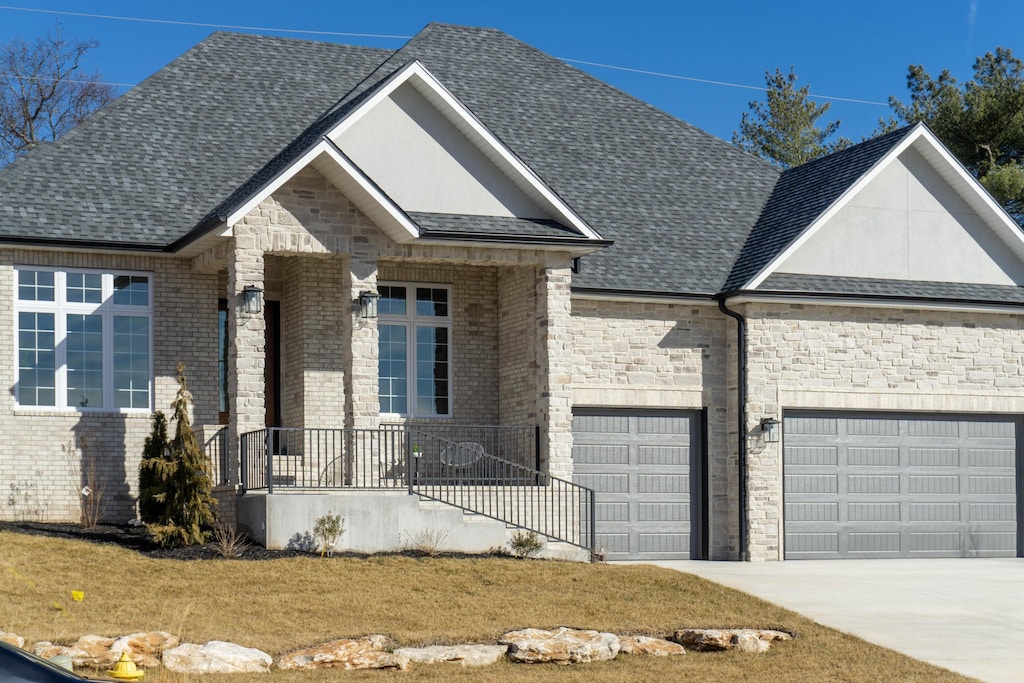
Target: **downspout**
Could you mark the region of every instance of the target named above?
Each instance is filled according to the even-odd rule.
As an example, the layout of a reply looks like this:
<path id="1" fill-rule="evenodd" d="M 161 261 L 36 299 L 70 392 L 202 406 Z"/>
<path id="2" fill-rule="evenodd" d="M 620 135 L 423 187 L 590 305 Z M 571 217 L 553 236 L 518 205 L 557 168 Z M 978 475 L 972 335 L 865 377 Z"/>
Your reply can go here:
<path id="1" fill-rule="evenodd" d="M 747 546 L 747 456 L 746 421 L 747 387 L 746 338 L 746 320 L 741 314 L 726 307 L 724 299 L 718 299 L 718 308 L 724 314 L 735 319 L 737 323 L 737 374 L 738 416 L 737 420 L 738 432 L 738 458 L 739 530 L 738 539 L 740 561 L 749 561 L 749 554 Z"/>

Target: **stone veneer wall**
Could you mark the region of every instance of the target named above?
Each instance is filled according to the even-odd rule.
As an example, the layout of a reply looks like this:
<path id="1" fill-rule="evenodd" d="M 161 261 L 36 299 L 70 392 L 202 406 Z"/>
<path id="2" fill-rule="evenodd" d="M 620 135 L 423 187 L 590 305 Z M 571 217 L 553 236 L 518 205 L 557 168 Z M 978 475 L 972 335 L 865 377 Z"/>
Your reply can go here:
<path id="1" fill-rule="evenodd" d="M 634 302 L 577 298 L 572 303 L 573 375 L 573 404 L 577 407 L 633 408 L 707 410 L 708 434 L 704 435 L 709 445 L 709 494 L 711 510 L 710 548 L 713 559 L 736 559 L 738 514 L 737 463 L 735 442 L 728 437 L 734 421 L 727 409 L 730 392 L 735 392 L 735 384 L 728 384 L 728 363 L 727 342 L 735 332 L 733 322 L 711 305 Z"/>
<path id="2" fill-rule="evenodd" d="M 1024 413 L 1024 365 L 1019 361 L 1024 349 L 1024 317 L 1018 315 L 951 311 L 814 306 L 791 304 L 749 304 L 738 307 L 748 318 L 749 360 L 748 428 L 752 431 L 761 417 L 780 417 L 784 409 L 828 409 L 951 412 Z M 752 437 L 748 471 L 750 556 L 752 560 L 782 559 L 783 488 L 781 450 L 778 444 L 762 444 Z"/>
<path id="3" fill-rule="evenodd" d="M 9 359 L 0 364 L 0 380 L 9 390 L 0 393 L 0 436 L 4 445 L 0 475 L 0 519 L 40 519 L 50 521 L 79 521 L 83 469 L 82 453 L 93 459 L 104 483 L 104 520 L 122 524 L 135 518 L 135 500 L 138 488 L 138 468 L 144 441 L 151 427 L 151 414 L 87 413 L 15 407 L 14 388 L 17 376 L 15 331 L 12 318 L 0 328 L 0 358 Z M 168 413 L 178 387 L 175 378 L 177 362 L 185 361 L 190 390 L 194 394 L 193 425 L 217 423 L 218 379 L 217 356 L 217 277 L 192 273 L 188 260 L 159 257 L 19 250 L 0 250 L 0 300 L 10 312 L 15 290 L 13 265 L 32 265 L 71 268 L 136 270 L 153 273 L 154 311 L 153 328 L 154 340 L 175 339 L 175 344 L 154 343 L 154 408 Z M 70 444 L 75 447 L 71 456 L 61 448 Z"/>

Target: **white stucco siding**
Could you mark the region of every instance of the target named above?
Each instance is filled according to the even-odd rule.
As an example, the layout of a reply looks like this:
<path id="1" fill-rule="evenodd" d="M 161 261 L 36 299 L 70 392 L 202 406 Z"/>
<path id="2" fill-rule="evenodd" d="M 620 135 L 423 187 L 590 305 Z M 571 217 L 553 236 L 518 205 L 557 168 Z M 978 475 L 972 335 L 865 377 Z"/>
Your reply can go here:
<path id="1" fill-rule="evenodd" d="M 778 272 L 920 281 L 961 282 L 995 285 L 1019 285 L 1024 283 L 1024 265 L 925 159 L 918 151 L 910 147 L 894 160 L 778 267 Z"/>
<path id="2" fill-rule="evenodd" d="M 398 88 L 345 131 L 337 141 L 339 147 L 400 206 L 407 211 L 534 218 L 547 218 L 546 214 L 532 201 L 440 112 L 410 84 Z"/>

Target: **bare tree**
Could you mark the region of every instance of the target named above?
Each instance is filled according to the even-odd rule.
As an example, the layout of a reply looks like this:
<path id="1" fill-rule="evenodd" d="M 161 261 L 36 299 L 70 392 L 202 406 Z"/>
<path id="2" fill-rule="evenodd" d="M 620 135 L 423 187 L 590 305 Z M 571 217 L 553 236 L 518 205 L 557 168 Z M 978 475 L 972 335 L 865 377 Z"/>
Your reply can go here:
<path id="1" fill-rule="evenodd" d="M 80 71 L 83 55 L 99 45 L 95 40 L 81 41 L 65 38 L 58 23 L 46 36 L 37 38 L 32 44 L 17 38 L 0 47 L 0 166 L 9 163 L 42 142 L 56 139 L 115 97 L 115 87 L 101 82 L 99 74 L 86 75 Z"/>

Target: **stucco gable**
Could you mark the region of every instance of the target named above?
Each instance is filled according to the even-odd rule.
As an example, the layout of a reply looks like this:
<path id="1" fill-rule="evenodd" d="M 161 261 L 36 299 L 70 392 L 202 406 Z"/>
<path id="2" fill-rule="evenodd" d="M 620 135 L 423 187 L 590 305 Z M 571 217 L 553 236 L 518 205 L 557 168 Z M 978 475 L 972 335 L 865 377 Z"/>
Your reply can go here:
<path id="1" fill-rule="evenodd" d="M 845 192 L 791 241 L 745 288 L 756 289 L 775 273 L 916 282 L 950 282 L 1010 286 L 1024 285 L 1024 237 L 1015 223 L 924 125 L 918 126 L 847 188 Z"/>

